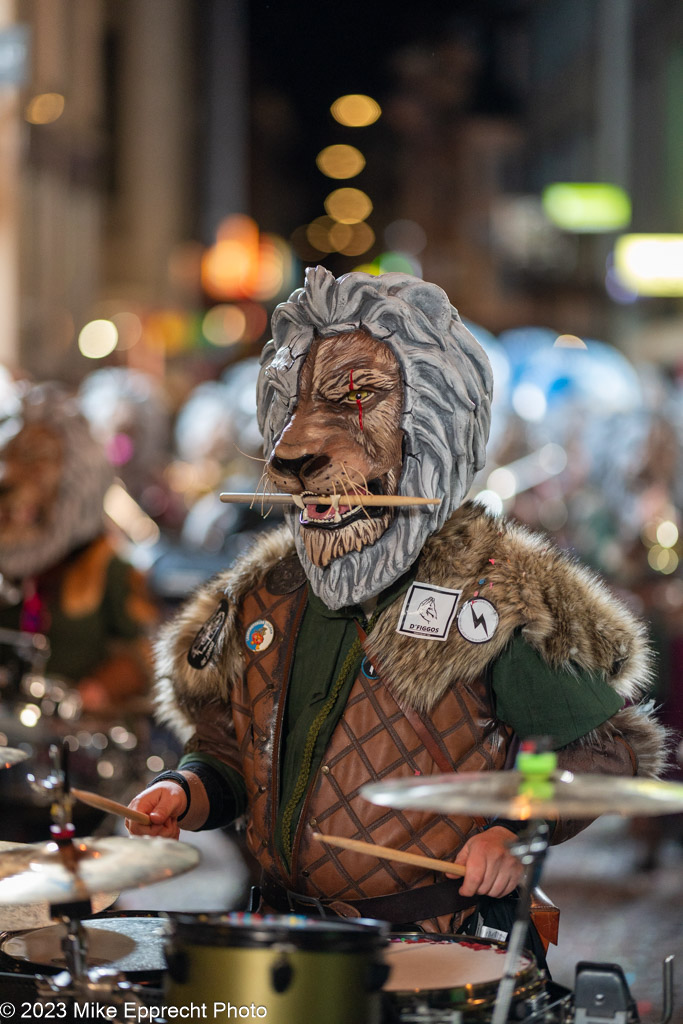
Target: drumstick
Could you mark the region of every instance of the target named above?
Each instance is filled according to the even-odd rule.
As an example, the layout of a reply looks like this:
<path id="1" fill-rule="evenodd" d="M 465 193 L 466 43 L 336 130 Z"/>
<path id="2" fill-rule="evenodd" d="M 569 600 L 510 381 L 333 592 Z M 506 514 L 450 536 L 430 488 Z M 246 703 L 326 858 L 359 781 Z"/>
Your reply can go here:
<path id="1" fill-rule="evenodd" d="M 127 806 L 99 795 L 71 787 L 70 793 L 81 802 L 100 810 L 106 811 L 129 819 L 143 825 L 151 825 L 151 819 L 149 815 L 140 811 L 134 810 Z"/>
<path id="2" fill-rule="evenodd" d="M 417 854 L 402 851 L 358 840 L 326 835 L 314 831 L 313 837 L 327 844 L 350 850 L 375 856 L 381 859 L 386 859 L 456 875 L 465 876 L 465 868 L 461 865 Z"/>
<path id="3" fill-rule="evenodd" d="M 305 504 L 333 505 L 338 503 L 344 506 L 360 505 L 365 506 L 408 506 L 441 504 L 441 498 L 401 495 L 391 495 L 355 494 L 311 495 L 305 494 Z M 262 502 L 268 504 L 288 504 L 303 505 L 303 496 L 283 493 L 268 493 L 262 494 L 237 492 L 233 493 L 224 492 L 220 494 L 220 501 L 227 503 L 241 503 Z"/>

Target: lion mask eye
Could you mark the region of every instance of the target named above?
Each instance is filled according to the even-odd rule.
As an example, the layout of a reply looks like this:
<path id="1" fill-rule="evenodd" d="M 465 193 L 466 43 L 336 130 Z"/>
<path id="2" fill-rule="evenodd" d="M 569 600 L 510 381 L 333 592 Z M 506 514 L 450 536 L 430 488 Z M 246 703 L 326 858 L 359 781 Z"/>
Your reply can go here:
<path id="1" fill-rule="evenodd" d="M 367 389 L 352 389 L 342 399 L 343 402 L 351 404 L 351 403 L 355 404 L 360 401 L 365 401 L 371 396 L 372 392 Z"/>

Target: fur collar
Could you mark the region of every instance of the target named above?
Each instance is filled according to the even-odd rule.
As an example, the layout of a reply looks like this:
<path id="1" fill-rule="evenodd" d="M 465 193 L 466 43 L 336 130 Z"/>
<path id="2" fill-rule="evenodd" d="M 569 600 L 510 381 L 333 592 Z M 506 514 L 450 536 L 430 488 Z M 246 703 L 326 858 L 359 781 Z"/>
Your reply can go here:
<path id="1" fill-rule="evenodd" d="M 651 685 L 651 662 L 644 627 L 596 576 L 555 547 L 547 538 L 485 512 L 481 506 L 469 502 L 459 508 L 441 530 L 427 541 L 419 559 L 416 581 L 462 591 L 459 606 L 478 592 L 493 604 L 499 615 L 498 627 L 488 643 L 471 643 L 462 637 L 454 623 L 445 643 L 396 633 L 402 598 L 384 611 L 367 642 L 366 651 L 399 698 L 424 714 L 436 704 L 453 678 L 472 681 L 501 653 L 516 630 L 553 666 L 599 671 L 630 705 L 640 701 Z M 242 675 L 242 656 L 235 621 L 240 598 L 261 583 L 269 569 L 295 549 L 286 526 L 261 538 L 235 566 L 203 586 L 161 633 L 157 647 L 157 703 L 160 718 L 186 738 L 192 731 L 193 709 L 213 699 L 226 699 L 231 683 Z M 209 619 L 224 595 L 228 602 L 226 622 L 209 663 L 202 671 L 189 667 L 186 654 L 200 626 Z M 650 736 L 638 756 L 645 756 L 644 773 L 653 774 L 662 766 L 662 735 Z M 648 710 L 640 709 L 647 720 L 647 730 L 653 727 Z M 618 713 L 630 722 L 633 707 Z"/>

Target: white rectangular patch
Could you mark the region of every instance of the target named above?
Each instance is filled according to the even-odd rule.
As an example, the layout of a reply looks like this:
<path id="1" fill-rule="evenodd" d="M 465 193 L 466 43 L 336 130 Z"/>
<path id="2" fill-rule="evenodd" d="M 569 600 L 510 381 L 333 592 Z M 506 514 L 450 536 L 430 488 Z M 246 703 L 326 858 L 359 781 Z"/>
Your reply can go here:
<path id="1" fill-rule="evenodd" d="M 478 930 L 479 937 L 492 939 L 505 942 L 508 938 L 508 933 L 503 931 L 486 926 L 481 926 Z"/>
<path id="2" fill-rule="evenodd" d="M 412 583 L 403 602 L 397 632 L 406 635 L 425 639 L 446 640 L 455 614 L 462 591 L 444 588 L 416 581 Z"/>

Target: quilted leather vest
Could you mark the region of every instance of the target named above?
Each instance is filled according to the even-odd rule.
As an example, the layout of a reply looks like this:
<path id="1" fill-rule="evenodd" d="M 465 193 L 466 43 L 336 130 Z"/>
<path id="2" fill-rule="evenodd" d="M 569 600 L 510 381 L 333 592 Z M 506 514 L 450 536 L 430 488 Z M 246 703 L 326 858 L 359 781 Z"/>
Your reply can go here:
<path id="1" fill-rule="evenodd" d="M 302 813 L 294 831 L 290 871 L 282 862 L 274 841 L 280 782 L 280 742 L 286 696 L 298 629 L 305 609 L 307 592 L 305 584 L 286 594 L 272 594 L 266 584 L 247 594 L 240 610 L 241 637 L 255 620 L 266 619 L 274 629 L 273 641 L 262 651 L 251 650 L 244 641 L 245 675 L 231 694 L 234 722 L 250 810 L 247 837 L 249 849 L 266 873 L 284 886 L 312 897 L 343 900 L 373 897 L 434 882 L 442 877 L 423 869 L 331 848 L 312 837 L 315 831 L 357 839 L 448 860 L 454 859 L 464 842 L 482 826 L 482 820 L 463 815 L 439 815 L 432 812 L 394 810 L 373 805 L 359 794 L 365 782 L 442 773 L 444 761 L 455 771 L 499 770 L 504 767 L 511 731 L 493 717 L 484 680 L 467 684 L 454 680 L 437 706 L 420 720 L 419 732 L 392 697 L 390 680 L 380 678 L 373 670 L 360 671 L 319 766 L 313 770 Z"/>

